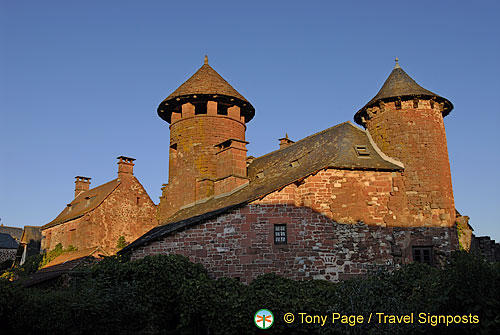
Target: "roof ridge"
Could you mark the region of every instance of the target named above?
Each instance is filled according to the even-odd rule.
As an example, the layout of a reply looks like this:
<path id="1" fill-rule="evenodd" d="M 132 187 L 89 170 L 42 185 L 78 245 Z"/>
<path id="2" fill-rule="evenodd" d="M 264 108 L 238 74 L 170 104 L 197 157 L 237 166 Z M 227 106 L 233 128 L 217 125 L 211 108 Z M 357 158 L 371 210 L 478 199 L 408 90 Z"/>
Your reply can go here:
<path id="1" fill-rule="evenodd" d="M 100 188 L 104 188 L 104 186 L 111 186 L 112 181 L 117 184 L 105 193 L 106 193 L 100 201 L 82 210 L 78 211 L 73 215 L 63 215 L 67 208 L 63 209 L 60 213 L 55 219 L 39 228 L 43 229 L 42 230 L 64 223 L 78 218 L 86 214 L 91 212 L 105 201 L 109 196 L 122 182 L 117 178 L 98 186 L 90 190 L 83 192 L 76 197 L 70 204 L 75 205 L 81 202 L 85 198 L 84 196 L 89 194 L 90 192 L 94 191 L 94 192 Z M 96 197 L 102 193 L 96 192 Z M 59 216 L 62 218 L 58 220 Z"/>
<path id="2" fill-rule="evenodd" d="M 346 121 L 341 123 L 313 134 L 305 137 L 295 142 L 290 144 L 283 148 L 279 148 L 275 150 L 258 157 L 255 157 L 250 165 L 254 162 L 260 159 L 268 156 L 282 150 L 286 150 L 288 148 L 295 146 L 308 139 L 312 137 L 317 136 L 333 129 L 344 125 L 348 123 L 350 123 L 350 121 Z"/>

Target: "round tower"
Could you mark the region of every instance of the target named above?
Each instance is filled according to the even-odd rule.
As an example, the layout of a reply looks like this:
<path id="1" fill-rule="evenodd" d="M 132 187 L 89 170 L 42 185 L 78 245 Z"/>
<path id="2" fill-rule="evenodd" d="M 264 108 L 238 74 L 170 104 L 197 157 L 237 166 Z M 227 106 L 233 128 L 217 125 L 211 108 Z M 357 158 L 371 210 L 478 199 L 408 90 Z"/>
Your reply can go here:
<path id="1" fill-rule="evenodd" d="M 220 145 L 230 140 L 240 144 L 239 151 L 244 153 L 246 158 L 245 139 L 246 123 L 252 119 L 255 113 L 253 106 L 226 81 L 208 64 L 208 60 L 206 56 L 203 66 L 192 76 L 164 100 L 160 104 L 157 111 L 160 118 L 170 123 L 169 164 L 169 183 L 164 185 L 158 211 L 158 219 L 162 222 L 183 207 L 190 205 L 214 195 L 214 189 L 217 179 L 221 177 L 217 170 L 218 158 L 217 154 L 221 149 Z"/>
<path id="2" fill-rule="evenodd" d="M 455 222 L 455 209 L 445 129 L 443 117 L 449 114 L 453 108 L 452 102 L 419 86 L 399 65 L 396 57 L 396 65 L 377 95 L 355 114 L 354 121 L 367 129 L 374 141 L 384 153 L 401 161 L 404 165 L 403 181 L 406 194 L 407 208 L 393 209 L 407 211 L 409 216 L 401 224 L 428 226 L 452 226 Z"/>

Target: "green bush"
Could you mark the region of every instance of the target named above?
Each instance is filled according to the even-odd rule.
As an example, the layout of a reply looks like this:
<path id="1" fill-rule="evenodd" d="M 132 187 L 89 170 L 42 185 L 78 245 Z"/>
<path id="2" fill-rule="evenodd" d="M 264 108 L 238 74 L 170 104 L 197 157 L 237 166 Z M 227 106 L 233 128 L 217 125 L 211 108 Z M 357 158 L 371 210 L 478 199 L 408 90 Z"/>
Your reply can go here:
<path id="1" fill-rule="evenodd" d="M 78 248 L 74 246 L 70 245 L 65 250 L 60 242 L 53 249 L 49 251 L 44 254 L 43 259 L 39 266 L 40 269 L 49 263 L 57 257 L 65 253 L 74 251 L 78 250 Z"/>
<path id="2" fill-rule="evenodd" d="M 498 264 L 491 264 L 476 255 L 460 252 L 453 255 L 442 270 L 419 264 L 404 266 L 401 270 L 335 283 L 323 281 L 295 281 L 270 274 L 258 277 L 248 286 L 230 278 L 211 279 L 203 267 L 189 262 L 186 258 L 177 255 L 148 257 L 137 261 L 130 261 L 120 256 L 108 257 L 94 265 L 79 270 L 85 275 L 73 278 L 69 288 L 45 290 L 21 288 L 15 283 L 0 280 L 0 320 L 9 334 L 256 334 L 260 331 L 253 323 L 253 316 L 258 309 L 267 308 L 275 314 L 275 324 L 266 333 L 273 334 L 484 334 L 495 333 L 499 326 L 500 270 Z M 355 326 L 331 324 L 332 312 L 347 314 L 362 314 L 367 318 L 370 313 L 382 312 L 388 314 L 428 313 L 438 315 L 478 315 L 480 322 L 476 324 L 458 325 L 421 325 L 415 320 L 414 324 L 392 324 L 364 323 Z M 300 323 L 300 312 L 312 315 L 329 315 L 329 321 L 324 326 Z M 294 313 L 297 320 L 292 324 L 286 324 L 282 319 L 284 313 Z"/>

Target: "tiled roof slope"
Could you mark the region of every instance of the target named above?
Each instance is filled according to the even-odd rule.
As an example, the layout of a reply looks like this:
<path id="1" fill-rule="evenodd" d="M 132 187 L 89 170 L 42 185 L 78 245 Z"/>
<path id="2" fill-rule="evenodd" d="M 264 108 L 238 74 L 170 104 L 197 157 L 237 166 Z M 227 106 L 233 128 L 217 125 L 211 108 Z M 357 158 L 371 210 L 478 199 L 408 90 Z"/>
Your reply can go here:
<path id="1" fill-rule="evenodd" d="M 48 268 L 53 266 L 85 257 L 92 256 L 98 258 L 99 254 L 108 255 L 98 247 L 92 247 L 90 248 L 82 249 L 64 253 L 60 255 L 55 258 L 50 262 L 42 268 Z"/>
<path id="2" fill-rule="evenodd" d="M 252 105 L 209 65 L 205 60 L 205 64 L 194 74 L 165 99 L 163 101 L 158 108 L 158 112 L 159 116 L 169 122 L 170 120 L 171 113 L 178 104 L 177 99 L 196 96 L 207 96 L 220 98 L 223 96 L 232 98 L 236 104 L 240 106 L 242 112 L 246 117 L 246 122 L 253 118 L 255 111 Z M 162 110 L 167 111 L 166 115 L 160 111 Z"/>
<path id="3" fill-rule="evenodd" d="M 41 233 L 41 227 L 37 226 L 25 226 L 23 232 L 21 240 L 21 243 L 23 243 L 27 244 L 31 241 L 41 241 L 42 236 Z"/>
<path id="4" fill-rule="evenodd" d="M 3 233 L 8 234 L 13 237 L 16 241 L 20 241 L 21 238 L 23 233 L 23 228 L 15 227 L 11 227 L 0 225 L 0 233 Z"/>
<path id="5" fill-rule="evenodd" d="M 40 228 L 43 230 L 80 217 L 94 209 L 102 203 L 121 182 L 117 179 L 116 179 L 109 182 L 79 194 L 78 197 L 73 200 L 54 220 L 43 226 Z"/>
<path id="6" fill-rule="evenodd" d="M 22 285 L 25 287 L 31 287 L 56 278 L 71 271 L 87 259 L 93 259 L 90 257 L 98 258 L 102 254 L 106 255 L 99 247 L 94 247 L 65 253 L 57 257 L 48 264 L 30 276 Z"/>
<path id="7" fill-rule="evenodd" d="M 12 236 L 8 234 L 4 233 L 0 233 L 0 249 L 16 249 L 18 248 L 18 244 Z"/>
<path id="8" fill-rule="evenodd" d="M 202 67 L 164 100 L 167 101 L 182 96 L 195 94 L 220 95 L 224 95 L 237 98 L 243 101 L 249 102 L 238 92 L 206 62 Z"/>
<path id="9" fill-rule="evenodd" d="M 122 250 L 123 252 L 165 235 L 223 213 L 271 193 L 307 176 L 326 168 L 352 169 L 359 170 L 403 170 L 402 166 L 383 157 L 378 153 L 378 149 L 373 146 L 367 133 L 348 121 L 305 138 L 291 145 L 255 159 L 248 168 L 249 185 L 225 196 L 211 199 L 180 210 L 164 222 L 162 226 L 156 227 Z M 370 155 L 366 157 L 359 157 L 354 146 L 364 146 Z"/>
<path id="10" fill-rule="evenodd" d="M 436 101 L 444 103 L 443 117 L 450 113 L 453 108 L 452 102 L 420 86 L 397 64 L 391 73 L 376 96 L 373 98 L 362 108 L 355 114 L 354 118 L 357 123 L 361 125 L 361 117 L 365 110 L 381 101 L 407 97 L 419 97 L 434 98 Z"/>

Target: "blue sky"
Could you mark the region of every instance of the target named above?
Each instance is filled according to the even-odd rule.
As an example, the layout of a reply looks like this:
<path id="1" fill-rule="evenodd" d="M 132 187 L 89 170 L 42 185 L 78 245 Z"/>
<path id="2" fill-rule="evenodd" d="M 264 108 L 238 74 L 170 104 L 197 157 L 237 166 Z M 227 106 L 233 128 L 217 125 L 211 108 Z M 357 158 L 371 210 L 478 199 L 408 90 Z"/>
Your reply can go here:
<path id="1" fill-rule="evenodd" d="M 499 199 L 500 175 L 499 95 L 500 91 L 500 1 L 252 1 L 170 2 L 166 1 L 0 1 L 0 223 L 11 226 L 42 225 L 52 220 L 73 198 L 75 175 L 92 176 L 92 187 L 116 178 L 116 156 L 123 155 L 136 158 L 135 174 L 157 204 L 161 185 L 167 182 L 169 126 L 156 115 L 157 105 L 202 65 L 204 55 L 208 53 L 210 65 L 254 105 L 257 114 L 247 127 L 249 155 L 259 156 L 278 148 L 278 139 L 286 133 L 296 140 L 352 118 L 355 112 L 376 94 L 392 69 L 396 55 L 403 69 L 422 86 L 452 101 L 456 108 L 445 119 L 456 206 L 462 214 L 469 215 L 476 234 L 500 239 Z"/>

